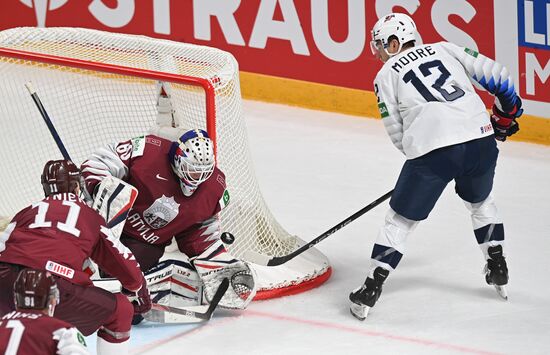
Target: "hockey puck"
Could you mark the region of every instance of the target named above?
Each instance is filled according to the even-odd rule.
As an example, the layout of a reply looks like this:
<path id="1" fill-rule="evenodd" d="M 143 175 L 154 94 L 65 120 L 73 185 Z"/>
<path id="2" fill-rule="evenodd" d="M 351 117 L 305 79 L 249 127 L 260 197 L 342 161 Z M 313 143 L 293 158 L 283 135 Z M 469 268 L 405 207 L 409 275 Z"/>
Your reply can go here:
<path id="1" fill-rule="evenodd" d="M 221 241 L 225 244 L 230 245 L 235 241 L 235 237 L 231 233 L 227 232 L 223 232 L 221 235 Z"/>

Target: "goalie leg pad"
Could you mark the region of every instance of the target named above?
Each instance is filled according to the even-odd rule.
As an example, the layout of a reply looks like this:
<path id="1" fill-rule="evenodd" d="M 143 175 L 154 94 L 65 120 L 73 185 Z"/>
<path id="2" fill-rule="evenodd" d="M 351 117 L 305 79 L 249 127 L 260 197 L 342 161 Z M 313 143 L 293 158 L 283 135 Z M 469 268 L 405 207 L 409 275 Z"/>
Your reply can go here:
<path id="1" fill-rule="evenodd" d="M 203 290 L 202 281 L 194 267 L 189 262 L 169 259 L 162 261 L 145 273 L 145 278 L 154 303 L 176 307 L 182 307 L 193 306 L 202 304 L 202 298 Z"/>
<path id="2" fill-rule="evenodd" d="M 247 262 L 236 259 L 228 253 L 221 241 L 217 241 L 208 248 L 200 255 L 194 258 L 192 262 L 203 282 L 205 296 L 208 302 L 212 299 L 216 291 L 224 278 L 228 278 L 230 282 L 229 287 L 219 304 L 220 307 L 232 309 L 245 309 L 255 296 L 257 289 L 256 276 L 255 272 Z"/>

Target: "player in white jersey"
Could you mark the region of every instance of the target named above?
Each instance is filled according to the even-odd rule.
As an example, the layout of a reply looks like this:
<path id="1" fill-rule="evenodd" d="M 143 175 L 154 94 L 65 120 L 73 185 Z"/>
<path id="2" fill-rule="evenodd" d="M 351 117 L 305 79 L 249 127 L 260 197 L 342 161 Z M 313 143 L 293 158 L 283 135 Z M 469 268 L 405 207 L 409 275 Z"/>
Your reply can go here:
<path id="1" fill-rule="evenodd" d="M 475 236 L 487 262 L 485 276 L 487 284 L 494 285 L 502 298 L 508 298 L 504 286 L 508 281 L 508 271 L 503 251 L 504 229 L 491 194 L 498 151 L 495 140 L 502 141 L 519 130 L 516 120 L 522 113 L 521 100 L 515 91 L 513 81 L 506 68 L 478 52 L 446 42 L 416 46 L 416 26 L 411 18 L 405 14 L 393 13 L 382 18 L 373 26 L 371 48 L 374 55 L 384 63 L 375 80 L 374 87 L 384 125 L 393 143 L 407 157 L 394 190 L 384 224 L 379 233 L 371 254 L 371 266 L 365 283 L 350 294 L 351 314 L 363 321 L 380 296 L 383 284 L 390 272 L 396 268 L 403 255 L 407 238 L 421 220 L 426 219 L 448 183 L 454 179 L 456 193 L 462 198 L 470 211 Z M 485 89 L 497 97 L 490 117 L 472 83 Z"/>

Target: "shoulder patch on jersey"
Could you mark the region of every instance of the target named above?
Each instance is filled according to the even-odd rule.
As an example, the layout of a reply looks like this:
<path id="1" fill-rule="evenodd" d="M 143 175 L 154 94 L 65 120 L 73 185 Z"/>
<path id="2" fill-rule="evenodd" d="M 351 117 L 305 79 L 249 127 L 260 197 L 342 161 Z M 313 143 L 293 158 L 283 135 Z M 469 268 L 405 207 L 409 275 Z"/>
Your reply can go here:
<path id="1" fill-rule="evenodd" d="M 379 104 L 378 102 L 378 108 L 380 112 L 382 118 L 388 117 L 389 115 L 388 110 L 384 102 L 380 102 Z"/>
<path id="2" fill-rule="evenodd" d="M 220 200 L 219 199 L 220 209 L 224 209 L 229 203 L 230 199 L 230 196 L 228 190 L 224 190 L 223 194 Z"/>
<path id="3" fill-rule="evenodd" d="M 156 138 L 150 137 L 146 137 L 146 143 L 152 144 L 156 146 L 160 147 L 162 144 L 161 140 Z"/>
<path id="4" fill-rule="evenodd" d="M 144 151 L 146 140 L 145 141 L 145 136 L 139 136 L 141 137 L 136 137 L 131 140 L 133 148 L 132 153 L 132 157 L 135 157 L 142 156 Z"/>
<path id="5" fill-rule="evenodd" d="M 477 57 L 479 53 L 477 51 L 467 48 L 465 48 L 464 51 L 468 54 L 474 57 Z"/>
<path id="6" fill-rule="evenodd" d="M 225 189 L 226 187 L 225 178 L 222 174 L 218 174 L 216 177 L 217 182 Z"/>
<path id="7" fill-rule="evenodd" d="M 81 332 L 77 330 L 77 338 L 78 342 L 84 346 L 84 347 L 88 347 L 87 346 L 84 336 L 80 333 Z"/>

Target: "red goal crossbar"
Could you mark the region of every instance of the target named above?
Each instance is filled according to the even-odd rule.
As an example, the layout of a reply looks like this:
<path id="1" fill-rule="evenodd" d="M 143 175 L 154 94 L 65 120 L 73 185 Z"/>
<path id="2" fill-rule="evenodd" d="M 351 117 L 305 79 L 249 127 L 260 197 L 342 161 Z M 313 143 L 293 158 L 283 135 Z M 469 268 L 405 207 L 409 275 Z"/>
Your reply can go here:
<path id="1" fill-rule="evenodd" d="M 137 77 L 154 80 L 158 80 L 187 85 L 202 87 L 205 92 L 206 124 L 206 129 L 210 137 L 214 143 L 214 152 L 217 153 L 216 115 L 215 94 L 215 90 L 213 85 L 208 79 L 168 73 L 144 69 L 139 69 L 118 65 L 108 64 L 52 55 L 5 48 L 0 47 L 0 56 L 9 57 L 17 59 L 39 62 L 87 70 Z"/>

